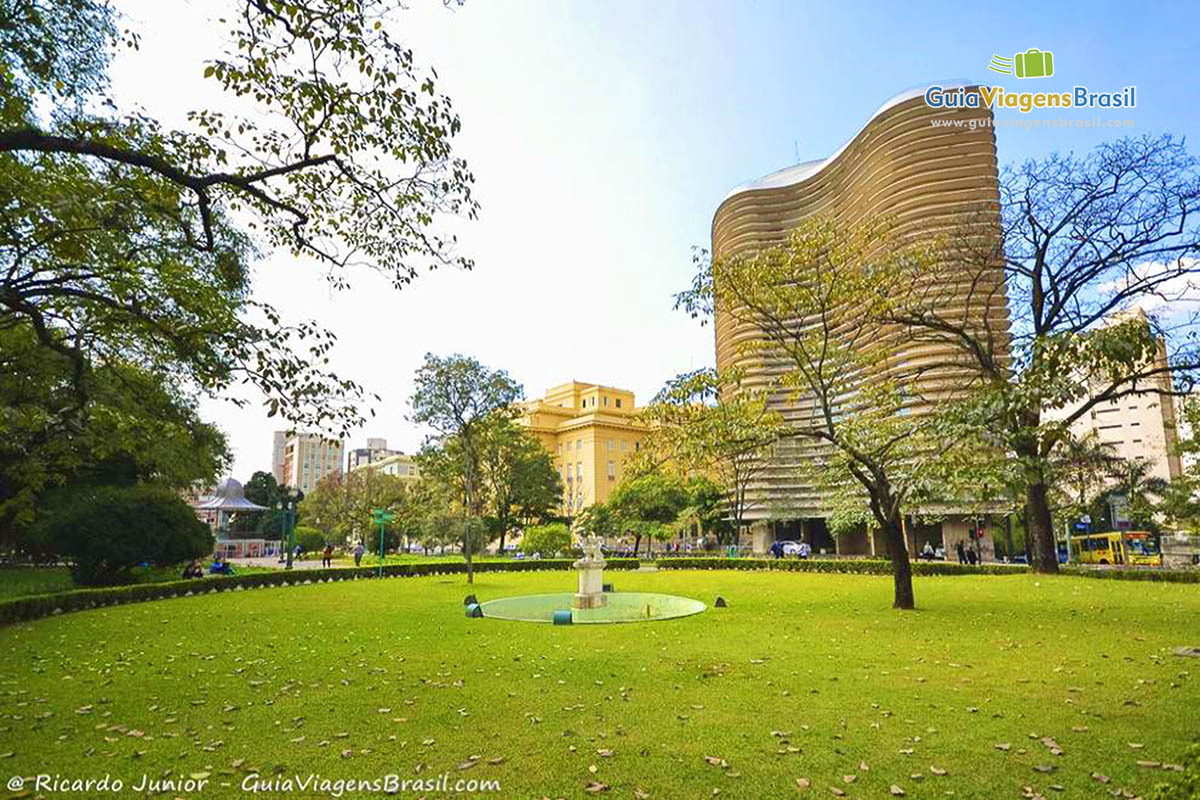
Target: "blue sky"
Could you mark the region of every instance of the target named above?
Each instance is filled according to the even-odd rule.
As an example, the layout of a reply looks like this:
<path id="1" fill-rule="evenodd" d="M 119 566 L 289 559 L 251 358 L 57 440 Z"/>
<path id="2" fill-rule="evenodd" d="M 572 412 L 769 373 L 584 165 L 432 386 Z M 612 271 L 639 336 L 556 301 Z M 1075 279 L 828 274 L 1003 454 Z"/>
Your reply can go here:
<path id="1" fill-rule="evenodd" d="M 318 317 L 339 336 L 334 365 L 382 396 L 373 424 L 351 438 L 351 447 L 371 436 L 386 436 L 394 446 L 415 450 L 425 433 L 405 422 L 412 374 L 426 352 L 465 352 L 511 372 L 531 396 L 572 378 L 632 388 L 644 402 L 673 374 L 712 363 L 712 333 L 671 309 L 671 294 L 688 284 L 691 246 L 707 244 L 712 213 L 730 187 L 800 161 L 828 156 L 855 134 L 877 106 L 903 89 L 939 80 L 966 78 L 1023 90 L 1066 91 L 1075 83 L 1106 91 L 1137 85 L 1134 135 L 1170 132 L 1200 142 L 1196 55 L 1200 52 L 1200 4 L 980 3 L 617 2 L 477 0 L 447 10 L 438 0 L 413 0 L 394 26 L 423 64 L 435 66 L 464 123 L 459 149 L 474 168 L 483 213 L 477 223 L 448 222 L 478 265 L 473 273 L 438 272 L 397 293 L 371 274 L 359 275 L 352 290 L 333 293 L 310 265 L 270 256 L 256 270 L 256 291 L 294 317 Z M 219 42 L 204 21 L 222 8 L 217 0 L 159 3 L 148 0 L 119 1 L 144 36 L 141 52 L 118 60 L 116 88 L 120 100 L 180 122 L 187 109 L 223 101 L 201 77 L 204 59 Z M 229 433 L 236 455 L 234 475 L 269 468 L 271 423 L 260 408 L 208 402 L 203 409 Z M 998 130 L 1001 164 L 1065 150 L 1084 151 L 1121 130 Z M 1032 47 L 1054 52 L 1055 77 L 1024 82 L 987 71 L 992 54 L 1008 56 Z"/>

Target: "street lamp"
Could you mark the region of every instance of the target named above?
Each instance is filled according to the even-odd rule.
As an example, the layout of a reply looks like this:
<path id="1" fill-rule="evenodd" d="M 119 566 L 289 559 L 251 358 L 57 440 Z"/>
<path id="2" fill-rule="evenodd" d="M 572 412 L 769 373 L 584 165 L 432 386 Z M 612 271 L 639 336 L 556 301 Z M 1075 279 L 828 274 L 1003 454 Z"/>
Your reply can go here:
<path id="1" fill-rule="evenodd" d="M 298 504 L 304 497 L 304 493 L 297 489 L 285 488 L 275 504 L 279 506 L 277 513 L 283 513 L 283 529 L 280 542 L 284 544 L 285 551 L 283 560 L 286 564 L 285 569 L 293 569 L 294 531 Z"/>

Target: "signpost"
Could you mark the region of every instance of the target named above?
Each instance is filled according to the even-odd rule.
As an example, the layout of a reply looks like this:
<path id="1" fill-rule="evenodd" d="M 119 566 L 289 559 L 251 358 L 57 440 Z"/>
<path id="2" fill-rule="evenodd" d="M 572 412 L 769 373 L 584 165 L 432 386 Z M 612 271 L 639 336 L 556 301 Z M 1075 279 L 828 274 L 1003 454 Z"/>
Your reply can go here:
<path id="1" fill-rule="evenodd" d="M 385 552 L 384 541 L 386 524 L 394 519 L 395 514 L 385 509 L 372 509 L 372 516 L 373 523 L 379 525 L 379 545 L 378 554 L 380 560 L 378 574 L 381 578 Z"/>

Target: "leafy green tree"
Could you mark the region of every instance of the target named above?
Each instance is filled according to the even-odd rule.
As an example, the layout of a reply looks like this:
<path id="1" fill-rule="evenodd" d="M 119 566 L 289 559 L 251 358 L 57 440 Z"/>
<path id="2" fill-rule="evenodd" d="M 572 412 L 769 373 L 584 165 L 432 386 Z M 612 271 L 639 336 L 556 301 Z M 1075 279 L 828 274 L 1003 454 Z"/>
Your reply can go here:
<path id="1" fill-rule="evenodd" d="M 71 384 L 75 366 L 67 357 L 41 349 L 27 323 L 17 323 L 9 327 L 0 326 L 0 404 L 6 411 L 0 415 L 0 544 L 15 545 L 41 513 L 61 503 L 50 496 L 72 485 L 131 485 L 141 482 L 183 491 L 196 483 L 211 484 L 230 461 L 225 435 L 198 417 L 195 398 L 181 391 L 169 374 L 149 371 L 120 359 L 99 364 L 83 363 L 91 389 L 89 402 L 76 414 L 65 417 L 56 410 L 73 403 Z"/>
<path id="2" fill-rule="evenodd" d="M 514 423 L 507 408 L 490 417 L 483 429 L 479 457 L 480 487 L 485 493 L 489 520 L 499 538 L 499 551 L 504 552 L 505 538 L 515 519 L 527 521 L 543 519 L 558 503 L 563 491 L 560 477 L 544 447 L 527 429 Z"/>
<path id="3" fill-rule="evenodd" d="M 255 537 L 267 539 L 281 539 L 284 531 L 283 515 L 275 510 L 284 498 L 285 487 L 280 486 L 272 473 L 257 470 L 243 486 L 244 496 L 251 501 L 269 510 L 258 512 L 249 512 L 245 514 L 239 514 L 238 530 L 248 533 L 252 532 Z"/>
<path id="4" fill-rule="evenodd" d="M 537 526 L 531 526 L 525 529 L 522 541 L 522 550 L 528 555 L 539 553 L 545 557 L 553 557 L 568 551 L 572 543 L 572 539 L 570 531 L 564 523 L 552 523 L 547 525 Z"/>
<path id="5" fill-rule="evenodd" d="M 430 426 L 436 433 L 435 441 L 449 451 L 448 443 L 452 440 L 459 454 L 450 461 L 458 464 L 462 482 L 463 514 L 469 517 L 480 517 L 482 509 L 482 493 L 478 491 L 483 449 L 489 420 L 509 409 L 522 397 L 523 389 L 502 370 L 490 370 L 474 359 L 456 354 L 445 358 L 426 353 L 425 362 L 415 375 L 415 389 L 410 400 L 413 421 Z M 463 547 L 469 584 L 474 581 L 471 538 L 464 538 Z"/>
<path id="6" fill-rule="evenodd" d="M 106 0 L 26 0 L 0 5 L 0 330 L 22 325 L 31 331 L 42 354 L 66 360 L 63 401 L 42 408 L 51 427 L 77 427 L 97 392 L 93 366 L 121 362 L 211 395 L 242 382 L 258 387 L 271 414 L 283 414 L 298 425 L 349 428 L 361 420 L 362 387 L 323 368 L 334 338 L 313 321 L 288 324 L 251 291 L 251 266 L 259 255 L 278 249 L 324 270 L 334 288 L 345 288 L 350 270 L 364 265 L 383 273 L 397 289 L 408 284 L 426 267 L 472 264 L 455 253 L 455 239 L 437 233 L 434 220 L 447 213 L 474 217 L 473 175 L 450 148 L 461 124 L 448 99 L 437 91 L 433 71 L 419 67 L 411 49 L 393 36 L 395 3 L 385 0 L 225 0 L 220 51 L 212 53 L 203 74 L 224 92 L 238 112 L 215 107 L 193 110 L 182 127 L 172 128 L 137 109 L 121 109 L 110 100 L 109 59 L 115 48 L 136 48 L 138 41 Z"/>
<path id="7" fill-rule="evenodd" d="M 643 538 L 654 540 L 666 540 L 671 534 L 673 525 L 692 500 L 686 483 L 677 473 L 663 469 L 657 469 L 622 480 L 608 497 L 607 507 L 617 519 L 621 532 L 631 532 L 635 536 L 634 555 L 638 554 Z"/>
<path id="8" fill-rule="evenodd" d="M 319 529 L 330 542 L 339 545 L 360 541 L 370 550 L 377 537 L 378 527 L 372 520 L 373 511 L 380 508 L 391 512 L 398 517 L 403 517 L 407 489 L 405 479 L 367 468 L 351 470 L 348 474 L 326 476 L 300 502 L 298 512 L 304 524 Z"/>
<path id="9" fill-rule="evenodd" d="M 679 296 L 679 305 L 695 314 L 711 315 L 717 309 L 735 324 L 761 331 L 762 337 L 744 345 L 753 354 L 779 362 L 786 370 L 778 387 L 811 412 L 789 421 L 788 434 L 813 448 L 800 470 L 821 490 L 822 502 L 829 507 L 829 526 L 835 533 L 874 524 L 883 534 L 892 564 L 895 609 L 914 608 L 910 561 L 902 529 L 903 508 L 926 483 L 922 470 L 946 454 L 930 438 L 934 414 L 910 414 L 915 404 L 928 401 L 919 374 L 907 372 L 885 348 L 885 329 L 879 322 L 893 287 L 909 282 L 931 261 L 928 249 L 917 245 L 903 247 L 893 240 L 883 220 L 843 227 L 830 218 L 818 216 L 803 221 L 780 246 L 722 259 L 702 259 L 692 289 Z"/>
<path id="10" fill-rule="evenodd" d="M 129 487 L 82 487 L 65 498 L 65 502 L 38 524 L 38 536 L 44 550 L 64 558 L 71 564 L 73 577 L 77 583 L 88 585 L 114 584 L 127 580 L 130 567 L 143 562 L 170 565 L 212 554 L 214 543 L 209 527 L 198 520 L 192 508 L 169 490 L 148 486 Z"/>
<path id="11" fill-rule="evenodd" d="M 1086 156 L 1058 155 L 1006 168 L 1001 176 L 1000 218 L 996 236 L 953 236 L 925 280 L 893 295 L 899 301 L 893 320 L 924 340 L 951 345 L 986 378 L 977 399 L 976 437 L 1003 452 L 1012 452 L 1022 490 L 1033 568 L 1041 573 L 1058 571 L 1052 516 L 1053 459 L 1074 421 L 1085 418 L 1099 405 L 1131 395 L 1168 395 L 1189 389 L 1200 367 L 1195 315 L 1162 314 L 1148 319 L 1127 312 L 1180 298 L 1193 287 L 1200 269 L 1200 218 L 1194 211 L 1200 196 L 1200 167 L 1181 139 L 1150 136 L 1103 143 Z M 988 209 L 987 225 L 996 229 L 995 211 Z M 963 286 L 973 287 L 964 303 Z"/>
<path id="12" fill-rule="evenodd" d="M 1113 503 L 1122 504 L 1133 528 L 1160 532 L 1157 520 L 1158 506 L 1155 500 L 1161 501 L 1169 492 L 1170 483 L 1164 479 L 1153 475 L 1151 462 L 1141 459 L 1117 459 L 1117 463 L 1109 464 L 1109 485 L 1092 499 L 1088 512 L 1092 518 L 1094 531 L 1115 530 L 1117 526 L 1112 514 Z"/>
<path id="13" fill-rule="evenodd" d="M 761 502 L 749 491 L 751 486 L 762 478 L 783 428 L 783 418 L 768 406 L 766 393 L 740 387 L 740 373 L 733 371 L 721 374 L 711 368 L 677 376 L 668 383 L 641 414 L 650 429 L 642 443 L 640 457 L 661 464 L 669 464 L 685 473 L 702 473 L 709 476 L 724 489 L 727 508 L 734 536 L 739 536 L 744 526 L 745 514 Z"/>

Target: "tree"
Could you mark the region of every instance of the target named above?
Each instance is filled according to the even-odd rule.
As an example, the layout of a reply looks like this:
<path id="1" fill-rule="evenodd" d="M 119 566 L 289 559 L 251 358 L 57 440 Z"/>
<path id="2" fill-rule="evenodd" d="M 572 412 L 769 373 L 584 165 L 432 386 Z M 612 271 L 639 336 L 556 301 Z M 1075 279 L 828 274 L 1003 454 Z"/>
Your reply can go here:
<path id="1" fill-rule="evenodd" d="M 286 487 L 280 486 L 271 472 L 256 471 L 243 486 L 245 498 L 269 510 L 261 512 L 250 512 L 239 517 L 245 516 L 244 525 L 239 523 L 239 528 L 253 532 L 256 537 L 267 539 L 281 539 L 284 532 L 283 525 L 283 515 L 276 510 L 284 498 Z"/>
<path id="2" fill-rule="evenodd" d="M 170 374 L 150 371 L 121 360 L 85 365 L 91 390 L 90 402 L 68 419 L 56 411 L 72 402 L 71 377 L 75 366 L 64 356 L 41 349 L 27 323 L 18 323 L 8 327 L 0 326 L 0 404 L 6 411 L 0 415 L 0 543 L 12 545 L 36 522 L 38 515 L 56 505 L 50 495 L 73 485 L 133 485 L 140 482 L 183 491 L 196 483 L 211 484 L 230 460 L 226 440 L 220 430 L 198 418 L 195 398 L 180 389 Z"/>
<path id="3" fill-rule="evenodd" d="M 740 374 L 732 371 L 721 374 L 712 368 L 677 376 L 669 382 L 641 414 L 650 429 L 641 446 L 641 458 L 662 464 L 669 463 L 685 473 L 696 472 L 711 476 L 723 489 L 734 536 L 740 536 L 746 513 L 759 502 L 749 494 L 749 488 L 763 477 L 771 451 L 783 428 L 782 416 L 768 407 L 766 394 L 739 387 Z"/>
<path id="4" fill-rule="evenodd" d="M 499 549 L 503 554 L 506 535 L 515 518 L 527 521 L 544 518 L 559 502 L 563 492 L 560 475 L 552 464 L 549 453 L 529 431 L 513 422 L 507 408 L 489 417 L 482 430 L 479 459 L 480 487 L 485 493 L 489 516 L 499 537 Z"/>
<path id="5" fill-rule="evenodd" d="M 553 523 L 548 525 L 538 526 L 532 526 L 526 529 L 522 541 L 522 549 L 527 555 L 540 554 L 547 557 L 552 557 L 567 551 L 573 542 L 570 531 L 564 523 Z"/>
<path id="6" fill-rule="evenodd" d="M 1136 529 L 1149 529 L 1156 533 L 1160 530 L 1156 519 L 1158 508 L 1152 497 L 1161 501 L 1169 492 L 1170 482 L 1151 473 L 1151 462 L 1144 459 L 1117 459 L 1115 463 L 1109 463 L 1109 485 L 1095 496 L 1089 509 L 1095 530 L 1116 530 L 1118 520 L 1113 518 L 1113 505 L 1122 506 L 1130 524 Z"/>
<path id="7" fill-rule="evenodd" d="M 611 493 L 606 505 L 617 519 L 621 532 L 632 532 L 635 537 L 634 556 L 638 554 L 642 539 L 664 540 L 670 536 L 672 526 L 691 500 L 686 483 L 678 474 L 661 468 L 623 479 Z"/>
<path id="8" fill-rule="evenodd" d="M 894 361 L 881 320 L 894 287 L 912 281 L 931 262 L 928 251 L 918 246 L 903 247 L 891 239 L 885 220 L 843 227 L 830 218 L 814 215 L 798 225 L 782 245 L 724 259 L 701 259 L 692 289 L 678 296 L 678 305 L 696 315 L 727 314 L 736 323 L 760 332 L 762 337 L 749 340 L 746 347 L 758 355 L 786 365 L 778 389 L 788 391 L 796 405 L 811 411 L 790 421 L 786 434 L 812 446 L 800 469 L 819 489 L 824 503 L 829 506 L 829 525 L 836 533 L 872 523 L 883 533 L 892 565 L 895 609 L 914 608 L 911 567 L 902 527 L 903 507 L 926 485 L 923 470 L 946 455 L 932 440 L 931 428 L 937 414 L 912 412 L 917 405 L 934 403 L 922 382 L 930 377 Z"/>
<path id="9" fill-rule="evenodd" d="M 462 452 L 460 458 L 463 494 L 463 514 L 468 517 L 480 515 L 480 498 L 477 492 L 483 440 L 488 419 L 510 407 L 523 396 L 523 389 L 502 370 L 491 371 L 474 359 L 456 354 L 443 358 L 426 353 L 424 365 L 416 372 L 414 392 L 410 400 L 413 421 L 427 425 L 436 432 L 436 438 L 444 445 L 453 438 Z M 463 547 L 469 583 L 473 583 L 474 575 L 470 538 L 464 538 Z"/>
<path id="10" fill-rule="evenodd" d="M 1001 177 L 1000 229 L 995 237 L 955 237 L 944 258 L 931 265 L 931 279 L 910 287 L 893 318 L 917 338 L 954 344 L 961 360 L 979 370 L 986 380 L 978 398 L 977 432 L 1003 451 L 1012 453 L 1020 469 L 1033 569 L 1053 573 L 1058 567 L 1050 503 L 1054 450 L 1069 437 L 1070 426 L 1101 404 L 1133 394 L 1168 395 L 1189 390 L 1200 362 L 1194 342 L 1196 319 L 1171 312 L 1170 303 L 1187 295 L 1200 268 L 1200 226 L 1195 208 L 1200 200 L 1200 170 L 1182 141 L 1165 136 L 1107 142 L 1084 157 L 1054 155 L 1005 169 Z M 1164 313 L 1148 318 L 1128 314 L 1143 307 L 1161 307 Z M 959 296 L 963 284 L 974 288 L 965 305 Z M 993 280 L 997 265 L 1003 265 L 1004 281 Z M 1171 362 L 1162 357 L 1165 339 Z"/>
<path id="11" fill-rule="evenodd" d="M 169 490 L 147 486 L 131 487 L 82 487 L 38 525 L 38 533 L 43 550 L 67 559 L 72 564 L 72 575 L 77 583 L 91 585 L 119 583 L 126 578 L 130 567 L 147 561 L 165 566 L 209 555 L 215 544 L 208 526 L 198 520 L 192 508 Z"/>
<path id="12" fill-rule="evenodd" d="M 404 479 L 364 467 L 342 475 L 331 475 L 324 478 L 301 501 L 298 508 L 300 518 L 308 525 L 320 529 L 331 542 L 338 545 L 361 540 L 369 550 L 379 527 L 371 520 L 374 509 L 384 509 L 402 517 L 407 488 Z"/>
<path id="13" fill-rule="evenodd" d="M 446 214 L 476 215 L 471 172 L 450 150 L 461 123 L 430 72 L 418 67 L 411 50 L 393 37 L 389 0 L 227 0 L 222 51 L 213 54 L 203 71 L 245 114 L 204 108 L 188 114 L 186 128 L 172 129 L 140 110 L 121 110 L 108 98 L 109 57 L 116 48 L 137 48 L 137 34 L 123 30 L 118 14 L 106 0 L 27 1 L 0 7 L 0 330 L 23 324 L 31 331 L 41 352 L 67 362 L 64 402 L 42 409 L 57 427 L 75 426 L 98 391 L 91 367 L 121 361 L 212 396 L 241 381 L 259 388 L 271 415 L 283 414 L 298 425 L 350 428 L 361 420 L 362 387 L 323 368 L 334 337 L 312 321 L 287 325 L 276 311 L 253 296 L 250 266 L 259 255 L 277 249 L 322 268 L 335 288 L 345 288 L 350 269 L 366 266 L 384 274 L 397 289 L 410 283 L 423 267 L 472 264 L 455 252 L 455 241 L 434 231 L 435 219 Z"/>

